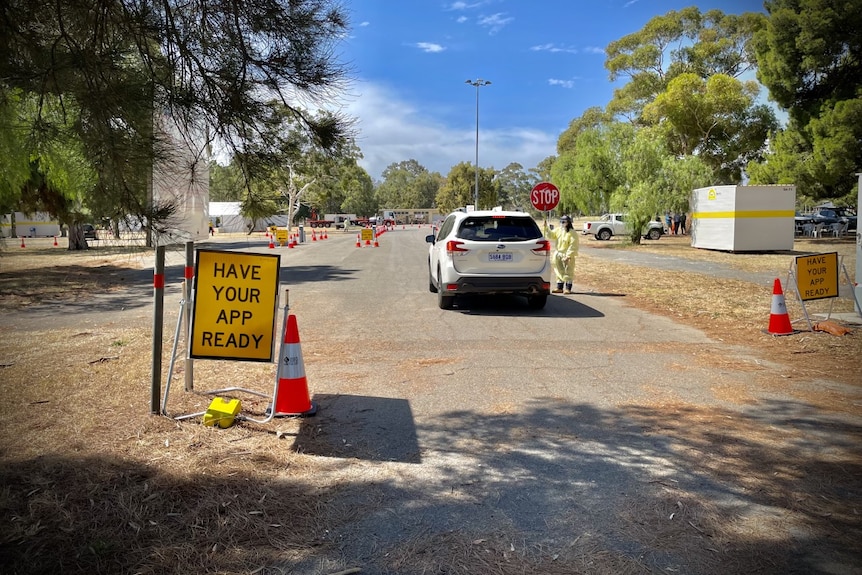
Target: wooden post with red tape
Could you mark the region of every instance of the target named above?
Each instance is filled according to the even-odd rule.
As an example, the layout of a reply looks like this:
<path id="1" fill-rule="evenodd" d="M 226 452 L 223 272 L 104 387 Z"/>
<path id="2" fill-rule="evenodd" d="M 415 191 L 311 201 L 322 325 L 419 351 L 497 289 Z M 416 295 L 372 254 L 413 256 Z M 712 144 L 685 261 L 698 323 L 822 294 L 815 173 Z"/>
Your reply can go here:
<path id="1" fill-rule="evenodd" d="M 185 246 L 186 248 L 186 263 L 184 271 L 184 276 L 185 286 L 183 296 L 186 305 L 184 306 L 185 316 L 185 340 L 187 343 L 187 352 L 191 338 L 191 328 L 192 310 L 191 299 L 193 291 L 193 281 L 195 273 L 195 254 L 193 241 L 188 241 Z M 186 353 L 184 376 L 184 385 L 185 391 L 193 391 L 194 367 L 194 360 Z"/>
<path id="2" fill-rule="evenodd" d="M 154 293 L 153 337 L 152 348 L 152 370 L 151 393 L 151 414 L 158 414 L 160 410 L 161 380 L 162 374 L 161 353 L 163 334 L 163 320 L 165 277 L 165 246 L 157 246 L 155 254 L 154 279 L 153 278 Z"/>

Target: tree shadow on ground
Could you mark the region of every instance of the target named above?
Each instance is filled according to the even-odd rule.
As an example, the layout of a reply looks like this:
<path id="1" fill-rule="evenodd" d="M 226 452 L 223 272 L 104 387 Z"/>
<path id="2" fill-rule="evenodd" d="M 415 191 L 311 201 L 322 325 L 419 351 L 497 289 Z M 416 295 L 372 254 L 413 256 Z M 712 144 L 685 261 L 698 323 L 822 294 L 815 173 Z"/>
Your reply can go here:
<path id="1" fill-rule="evenodd" d="M 195 440 L 150 452 L 145 460 L 123 459 L 122 452 L 98 454 L 78 438 L 68 437 L 56 454 L 21 460 L 6 449 L 2 453 L 0 508 L 7 519 L 0 533 L 0 571 L 7 573 L 201 573 L 294 572 L 324 574 L 356 566 L 369 575 L 435 573 L 507 574 L 524 573 L 855 573 L 862 553 L 860 426 L 849 417 L 823 414 L 800 402 L 765 402 L 744 412 L 681 405 L 608 409 L 544 398 L 532 401 L 519 413 L 483 414 L 469 410 L 451 411 L 431 421 L 415 421 L 402 410 L 363 411 L 361 398 L 342 395 L 339 416 L 328 418 L 325 411 L 302 421 L 292 445 L 258 425 L 240 424 L 235 429 L 258 442 L 238 449 L 229 430 L 195 427 Z M 390 462 L 369 455 L 381 441 L 399 436 L 422 453 Z M 154 444 L 188 426 L 157 417 L 147 433 Z"/>

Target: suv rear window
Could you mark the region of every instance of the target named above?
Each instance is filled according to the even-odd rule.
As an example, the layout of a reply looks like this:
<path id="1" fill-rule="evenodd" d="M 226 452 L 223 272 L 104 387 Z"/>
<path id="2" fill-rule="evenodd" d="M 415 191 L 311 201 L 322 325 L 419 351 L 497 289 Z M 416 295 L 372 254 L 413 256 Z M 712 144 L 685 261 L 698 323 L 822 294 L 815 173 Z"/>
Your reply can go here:
<path id="1" fill-rule="evenodd" d="M 500 241 L 525 241 L 537 239 L 543 236 L 534 220 L 528 217 L 496 216 L 475 216 L 464 219 L 457 233 L 457 238 L 470 240 L 495 242 Z"/>

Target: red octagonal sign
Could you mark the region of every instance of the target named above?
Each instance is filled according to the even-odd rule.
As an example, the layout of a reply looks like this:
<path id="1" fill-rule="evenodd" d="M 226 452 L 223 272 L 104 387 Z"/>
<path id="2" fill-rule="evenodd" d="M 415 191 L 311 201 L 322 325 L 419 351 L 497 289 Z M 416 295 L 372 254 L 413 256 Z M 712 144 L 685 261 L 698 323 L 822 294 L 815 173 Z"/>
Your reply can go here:
<path id="1" fill-rule="evenodd" d="M 560 194 L 558 188 L 549 182 L 540 182 L 533 187 L 530 196 L 531 203 L 534 208 L 540 211 L 546 211 L 554 209 L 559 204 Z"/>

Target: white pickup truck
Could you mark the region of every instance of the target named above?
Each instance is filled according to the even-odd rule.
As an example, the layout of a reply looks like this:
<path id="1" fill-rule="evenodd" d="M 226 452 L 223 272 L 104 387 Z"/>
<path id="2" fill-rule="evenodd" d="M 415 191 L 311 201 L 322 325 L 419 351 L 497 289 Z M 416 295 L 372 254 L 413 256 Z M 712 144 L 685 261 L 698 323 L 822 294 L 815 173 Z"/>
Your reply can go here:
<path id="1" fill-rule="evenodd" d="M 583 235 L 594 235 L 597 240 L 607 240 L 616 235 L 630 235 L 630 231 L 627 224 L 625 214 L 616 213 L 604 214 L 599 221 L 588 221 L 583 224 Z M 664 233 L 664 229 L 661 223 L 656 221 L 650 221 L 646 232 L 643 237 L 646 239 L 658 240 Z"/>

